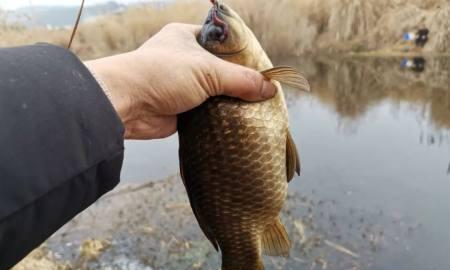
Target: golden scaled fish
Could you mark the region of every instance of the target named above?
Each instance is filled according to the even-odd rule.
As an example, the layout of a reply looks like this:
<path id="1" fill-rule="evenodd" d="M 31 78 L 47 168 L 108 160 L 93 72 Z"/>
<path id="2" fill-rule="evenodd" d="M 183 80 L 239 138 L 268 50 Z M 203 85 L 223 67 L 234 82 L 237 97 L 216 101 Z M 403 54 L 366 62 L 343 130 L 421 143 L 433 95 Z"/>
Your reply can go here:
<path id="1" fill-rule="evenodd" d="M 226 5 L 213 0 L 213 4 L 198 39 L 199 43 L 210 52 L 225 60 L 261 71 L 267 79 L 271 79 L 278 89 L 276 96 L 270 100 L 252 103 L 224 96 L 213 97 L 197 108 L 179 116 L 178 126 L 180 146 L 179 153 L 181 173 L 194 214 L 205 235 L 222 255 L 222 270 L 263 270 L 262 254 L 274 256 L 288 256 L 291 245 L 288 235 L 280 219 L 280 213 L 287 195 L 287 184 L 294 176 L 295 172 L 300 173 L 300 163 L 296 148 L 288 129 L 288 114 L 280 82 L 302 90 L 309 90 L 309 85 L 306 79 L 291 67 L 274 67 L 252 32 L 236 12 Z"/>

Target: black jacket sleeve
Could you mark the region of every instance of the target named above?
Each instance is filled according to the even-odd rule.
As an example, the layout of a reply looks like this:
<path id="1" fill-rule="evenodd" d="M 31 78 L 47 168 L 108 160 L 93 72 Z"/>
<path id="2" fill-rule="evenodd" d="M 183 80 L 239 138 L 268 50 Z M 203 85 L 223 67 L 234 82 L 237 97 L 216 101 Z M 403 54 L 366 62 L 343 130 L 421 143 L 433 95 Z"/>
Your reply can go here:
<path id="1" fill-rule="evenodd" d="M 0 270 L 9 269 L 63 225 L 118 184 L 123 157 L 123 127 L 113 107 L 97 82 L 80 60 L 67 50 L 52 45 L 40 44 L 32 46 L 0 49 Z"/>

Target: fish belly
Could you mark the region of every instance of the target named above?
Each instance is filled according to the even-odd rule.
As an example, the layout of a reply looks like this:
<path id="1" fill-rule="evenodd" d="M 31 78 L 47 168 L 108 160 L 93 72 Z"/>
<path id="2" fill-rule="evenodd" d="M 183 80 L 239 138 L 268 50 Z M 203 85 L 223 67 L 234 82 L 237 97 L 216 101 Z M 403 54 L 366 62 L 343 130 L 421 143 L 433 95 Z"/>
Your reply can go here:
<path id="1" fill-rule="evenodd" d="M 256 260 L 260 261 L 261 251 L 260 239 L 265 227 L 273 222 L 278 217 L 287 193 L 286 158 L 287 114 L 282 96 L 278 96 L 268 101 L 257 103 L 250 103 L 227 97 L 214 97 L 198 108 L 183 115 L 180 119 L 180 150 L 185 179 L 189 179 L 191 192 L 191 203 L 195 205 L 196 210 L 219 245 L 224 261 L 228 257 L 236 267 Z"/>

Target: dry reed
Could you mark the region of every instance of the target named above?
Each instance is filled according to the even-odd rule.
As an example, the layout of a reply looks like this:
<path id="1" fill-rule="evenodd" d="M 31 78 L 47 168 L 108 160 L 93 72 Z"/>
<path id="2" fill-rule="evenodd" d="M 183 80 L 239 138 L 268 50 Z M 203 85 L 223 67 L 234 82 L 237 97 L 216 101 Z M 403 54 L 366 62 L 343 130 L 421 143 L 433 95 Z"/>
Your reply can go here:
<path id="1" fill-rule="evenodd" d="M 391 50 L 401 43 L 402 32 L 425 26 L 430 29 L 430 40 L 424 52 L 450 53 L 450 3 L 446 0 L 323 0 L 270 0 L 266 1 L 254 0 L 239 1 L 229 0 L 226 2 L 236 9 L 254 32 L 270 56 L 299 55 L 309 53 L 355 52 L 377 50 Z M 133 7 L 121 14 L 110 15 L 82 24 L 74 45 L 74 51 L 83 58 L 94 58 L 135 49 L 147 39 L 169 22 L 181 22 L 198 24 L 202 23 L 209 7 L 209 0 L 180 0 L 163 8 L 155 8 L 150 5 L 146 6 Z M 8 46 L 41 42 L 48 42 L 60 45 L 66 45 L 70 34 L 68 30 L 27 29 L 19 26 L 8 27 L 0 22 L 0 46 Z"/>

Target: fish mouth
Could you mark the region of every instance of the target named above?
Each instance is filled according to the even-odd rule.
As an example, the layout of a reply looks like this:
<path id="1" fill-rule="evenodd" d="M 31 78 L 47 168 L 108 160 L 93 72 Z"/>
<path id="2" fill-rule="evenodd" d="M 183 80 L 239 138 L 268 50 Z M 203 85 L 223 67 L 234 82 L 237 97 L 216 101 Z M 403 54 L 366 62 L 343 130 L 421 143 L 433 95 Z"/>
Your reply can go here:
<path id="1" fill-rule="evenodd" d="M 230 56 L 238 54 L 242 52 L 248 48 L 247 44 L 241 48 L 230 51 L 224 51 L 225 47 L 227 47 L 225 43 L 229 38 L 231 34 L 229 21 L 233 18 L 233 14 L 226 5 L 222 4 L 217 0 L 210 0 L 213 5 L 208 14 L 208 16 L 204 24 L 199 37 L 199 43 L 206 49 L 214 54 L 218 56 Z"/>
<path id="2" fill-rule="evenodd" d="M 226 41 L 228 37 L 230 32 L 228 23 L 226 21 L 226 16 L 230 16 L 229 15 L 228 11 L 225 5 L 220 4 L 219 0 L 211 0 L 213 6 L 210 11 L 207 19 L 205 23 L 201 38 L 202 43 L 205 44 L 208 42 L 217 42 L 222 43 Z"/>

